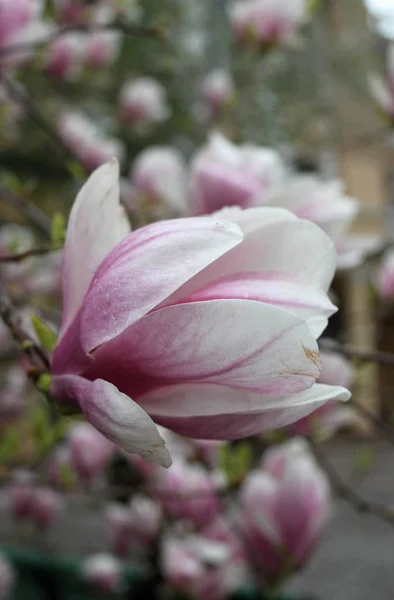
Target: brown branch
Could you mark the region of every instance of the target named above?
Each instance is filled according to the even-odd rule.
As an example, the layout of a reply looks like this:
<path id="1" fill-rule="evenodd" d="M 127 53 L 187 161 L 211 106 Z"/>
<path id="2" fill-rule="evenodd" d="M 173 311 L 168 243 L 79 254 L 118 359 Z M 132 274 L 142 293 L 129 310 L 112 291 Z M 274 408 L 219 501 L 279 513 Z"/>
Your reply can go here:
<path id="1" fill-rule="evenodd" d="M 319 340 L 319 345 L 322 350 L 334 351 L 350 359 L 356 359 L 364 362 L 368 362 L 384 364 L 394 365 L 394 353 L 371 350 L 359 350 L 347 345 L 346 346 L 334 340 L 323 340 Z"/>
<path id="2" fill-rule="evenodd" d="M 2 255 L 0 253 L 0 263 L 16 262 L 20 262 L 28 258 L 36 256 L 41 256 L 46 254 L 54 250 L 53 246 L 48 245 L 46 246 L 41 246 L 17 253 L 14 253 Z"/>
<path id="3" fill-rule="evenodd" d="M 7 56 L 10 54 L 36 50 L 54 41 L 59 37 L 67 33 L 76 32 L 91 33 L 97 31 L 118 31 L 125 34 L 140 37 L 145 37 L 160 40 L 164 38 L 166 32 L 164 28 L 159 26 L 143 26 L 117 21 L 107 23 L 85 24 L 72 24 L 60 27 L 46 37 L 30 42 L 10 44 L 0 49 L 0 56 Z"/>
<path id="4" fill-rule="evenodd" d="M 67 145 L 59 134 L 55 126 L 44 117 L 37 105 L 28 94 L 18 83 L 3 75 L 1 80 L 5 87 L 9 95 L 18 105 L 22 107 L 29 118 L 33 122 L 43 131 L 44 131 L 56 146 L 57 150 L 60 150 L 66 159 L 78 162 L 85 171 L 85 169 L 78 159 Z"/>
<path id="5" fill-rule="evenodd" d="M 349 399 L 349 405 L 357 411 L 364 417 L 371 421 L 372 425 L 381 432 L 389 443 L 394 444 L 394 430 L 389 424 L 353 398 Z"/>
<path id="6" fill-rule="evenodd" d="M 313 438 L 309 436 L 308 441 L 314 456 L 322 469 L 326 474 L 334 492 L 338 496 L 342 498 L 355 508 L 359 513 L 374 515 L 387 523 L 394 528 L 394 508 L 366 500 L 361 496 L 351 487 L 347 484 L 328 459 L 320 444 Z"/>
<path id="7" fill-rule="evenodd" d="M 42 210 L 32 203 L 21 198 L 4 186 L 0 184 L 0 198 L 5 200 L 10 206 L 19 212 L 22 212 L 36 227 L 40 231 L 47 236 L 50 236 L 51 232 L 51 220 Z"/>
<path id="8" fill-rule="evenodd" d="M 6 287 L 4 282 L 0 277 L 0 316 L 12 334 L 13 338 L 19 343 L 23 351 L 30 359 L 33 369 L 29 375 L 35 382 L 43 372 L 49 371 L 50 367 L 49 360 L 45 353 L 35 342 L 25 330 L 21 324 L 21 320 L 7 294 Z"/>

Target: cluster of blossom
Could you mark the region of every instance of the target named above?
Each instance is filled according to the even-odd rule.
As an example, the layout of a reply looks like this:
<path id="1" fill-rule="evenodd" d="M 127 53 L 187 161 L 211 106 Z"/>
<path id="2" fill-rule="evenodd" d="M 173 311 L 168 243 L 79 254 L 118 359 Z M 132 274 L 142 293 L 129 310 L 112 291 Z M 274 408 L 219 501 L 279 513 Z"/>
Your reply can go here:
<path id="1" fill-rule="evenodd" d="M 91 584 L 103 592 L 117 592 L 124 584 L 124 569 L 129 564 L 144 567 L 149 563 L 153 581 L 157 570 L 165 585 L 193 599 L 225 599 L 240 588 L 253 582 L 258 586 L 278 585 L 307 562 L 320 536 L 329 512 L 329 491 L 326 479 L 311 455 L 304 439 L 294 438 L 281 446 L 270 446 L 259 465 L 257 454 L 254 467 L 232 491 L 227 488 L 226 477 L 219 467 L 222 443 L 183 438 L 163 429 L 162 434 L 172 452 L 174 463 L 169 471 L 154 465 L 149 466 L 136 456 L 129 457 L 130 466 L 140 477 L 139 492 L 131 489 L 128 503 L 108 503 L 102 508 L 107 534 L 107 546 L 81 563 L 81 574 Z M 68 497 L 48 487 L 37 485 L 33 476 L 28 471 L 16 471 L 8 489 L 8 498 L 11 515 L 17 523 L 29 521 L 45 532 L 53 525 Z M 93 477 L 104 475 L 109 463 L 108 442 L 89 425 L 79 424 L 72 428 L 63 446 L 68 449 L 69 465 L 78 471 L 81 483 L 91 483 Z M 65 464 L 56 452 L 41 476 L 53 477 L 54 461 L 60 470 Z M 0 576 L 0 585 L 6 585 L 5 572 Z"/>
<path id="2" fill-rule="evenodd" d="M 147 147 L 134 161 L 124 199 L 132 210 L 142 206 L 167 206 L 168 214 L 187 215 L 211 214 L 225 207 L 234 206 L 245 208 L 268 206 L 288 209 L 299 218 L 309 220 L 321 227 L 334 242 L 338 256 L 337 263 L 339 268 L 351 268 L 361 263 L 369 251 L 375 247 L 376 239 L 347 233 L 359 210 L 359 201 L 346 195 L 341 182 L 337 180 L 328 181 L 317 175 L 297 175 L 287 168 L 277 152 L 270 148 L 248 144 L 236 146 L 219 133 L 211 134 L 207 144 L 195 154 L 188 167 L 178 151 L 170 147 Z"/>

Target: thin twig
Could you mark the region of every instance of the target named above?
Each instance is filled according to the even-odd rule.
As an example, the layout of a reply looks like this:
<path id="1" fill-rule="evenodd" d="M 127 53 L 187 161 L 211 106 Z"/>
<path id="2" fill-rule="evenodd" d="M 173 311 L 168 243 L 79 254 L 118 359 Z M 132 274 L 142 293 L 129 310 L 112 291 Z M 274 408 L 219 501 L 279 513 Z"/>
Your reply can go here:
<path id="1" fill-rule="evenodd" d="M 7 294 L 4 281 L 0 278 L 0 316 L 12 334 L 14 338 L 21 346 L 21 347 L 30 360 L 34 369 L 30 374 L 31 378 L 36 380 L 42 372 L 49 371 L 50 365 L 49 360 L 44 351 L 39 347 L 25 330 L 21 324 L 20 318 Z"/>
<path id="2" fill-rule="evenodd" d="M 11 207 L 24 214 L 36 227 L 40 231 L 47 236 L 50 236 L 51 232 L 51 220 L 42 210 L 32 203 L 21 198 L 4 186 L 0 184 L 0 198 L 5 200 Z"/>
<path id="3" fill-rule="evenodd" d="M 349 405 L 351 406 L 363 416 L 373 423 L 375 428 L 379 430 L 384 436 L 389 443 L 394 444 L 394 430 L 389 424 L 353 398 L 349 399 Z"/>
<path id="4" fill-rule="evenodd" d="M 394 508 L 366 500 L 361 496 L 351 487 L 347 484 L 328 459 L 320 444 L 313 438 L 309 436 L 308 441 L 315 457 L 321 467 L 326 474 L 333 489 L 337 496 L 341 497 L 354 507 L 358 512 L 373 515 L 388 523 L 394 529 Z"/>
<path id="5" fill-rule="evenodd" d="M 19 84 L 11 79 L 2 75 L 2 81 L 9 95 L 17 104 L 23 108 L 27 115 L 39 128 L 43 130 L 56 146 L 68 160 L 76 161 L 81 164 L 77 157 L 72 152 L 70 148 L 65 143 L 55 127 L 46 118 L 33 100 Z"/>
<path id="6" fill-rule="evenodd" d="M 146 37 L 160 40 L 165 37 L 165 29 L 158 26 L 141 26 L 118 21 L 106 23 L 86 24 L 72 24 L 57 28 L 54 32 L 47 36 L 30 42 L 10 44 L 0 49 L 0 57 L 22 52 L 33 51 L 54 41 L 59 37 L 65 34 L 75 32 L 80 32 L 91 33 L 97 31 L 118 31 L 127 35 L 131 35 L 137 37 Z"/>
<path id="7" fill-rule="evenodd" d="M 348 358 L 355 359 L 366 362 L 394 365 L 394 353 L 371 350 L 360 350 L 340 343 L 334 340 L 319 340 L 320 349 L 337 352 Z"/>
<path id="8" fill-rule="evenodd" d="M 46 254 L 54 250 L 53 246 L 49 245 L 41 246 L 17 253 L 14 253 L 2 255 L 0 253 L 0 263 L 16 262 L 20 262 L 28 258 L 36 256 L 41 256 Z"/>

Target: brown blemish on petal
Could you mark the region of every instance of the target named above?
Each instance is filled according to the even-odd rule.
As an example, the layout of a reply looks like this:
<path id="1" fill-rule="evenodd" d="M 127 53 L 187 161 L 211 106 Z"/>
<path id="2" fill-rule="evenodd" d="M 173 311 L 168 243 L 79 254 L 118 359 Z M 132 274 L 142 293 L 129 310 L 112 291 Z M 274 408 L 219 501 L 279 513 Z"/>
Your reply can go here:
<path id="1" fill-rule="evenodd" d="M 302 344 L 302 347 L 305 354 L 308 359 L 312 361 L 315 366 L 320 370 L 320 356 L 318 351 L 315 351 L 308 348 Z"/>

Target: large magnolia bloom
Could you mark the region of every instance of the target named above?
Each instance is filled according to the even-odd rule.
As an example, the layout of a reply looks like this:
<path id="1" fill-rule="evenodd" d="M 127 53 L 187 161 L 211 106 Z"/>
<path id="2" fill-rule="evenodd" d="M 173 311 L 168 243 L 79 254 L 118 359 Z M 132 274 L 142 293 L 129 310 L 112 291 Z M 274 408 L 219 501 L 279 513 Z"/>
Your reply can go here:
<path id="1" fill-rule="evenodd" d="M 325 294 L 335 270 L 335 253 L 331 241 L 319 228 L 283 210 L 267 208 L 226 211 L 217 216 L 180 219 L 153 223 L 130 234 L 119 206 L 118 167 L 115 160 L 97 169 L 79 193 L 70 215 L 64 254 L 62 327 L 52 362 L 52 393 L 58 400 L 78 402 L 88 420 L 106 436 L 130 453 L 138 453 L 146 459 L 169 466 L 172 462 L 154 421 L 187 436 L 209 439 L 231 439 L 244 437 L 298 420 L 329 399 L 349 397 L 347 390 L 314 383 L 321 372 L 316 341 L 335 309 Z"/>

